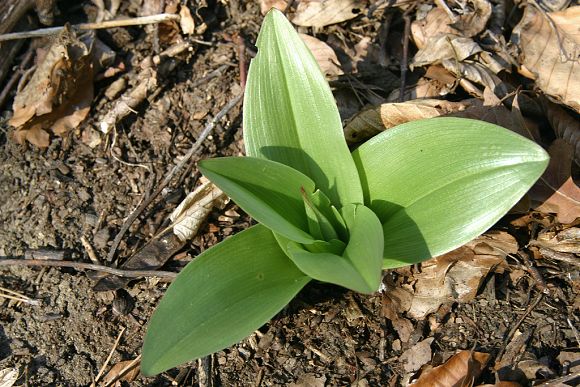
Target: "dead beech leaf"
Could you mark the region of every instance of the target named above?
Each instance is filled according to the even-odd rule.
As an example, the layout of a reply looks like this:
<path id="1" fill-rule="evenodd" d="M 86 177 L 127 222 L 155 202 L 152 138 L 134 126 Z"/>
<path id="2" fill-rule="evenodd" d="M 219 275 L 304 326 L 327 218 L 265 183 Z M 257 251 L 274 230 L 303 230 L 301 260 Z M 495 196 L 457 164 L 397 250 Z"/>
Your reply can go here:
<path id="1" fill-rule="evenodd" d="M 303 0 L 299 2 L 291 21 L 295 24 L 300 26 L 320 28 L 325 26 L 342 22 L 353 18 L 359 15 L 363 11 L 367 4 L 367 0 Z"/>
<path id="2" fill-rule="evenodd" d="M 547 117 L 558 138 L 562 138 L 574 148 L 574 160 L 580 167 L 580 122 L 569 114 L 566 110 L 555 104 L 550 102 L 545 102 L 544 105 Z"/>
<path id="3" fill-rule="evenodd" d="M 503 98 L 508 92 L 507 85 L 496 75 L 492 71 L 482 64 L 478 62 L 469 60 L 459 62 L 453 59 L 446 59 L 441 62 L 445 68 L 459 79 L 465 79 L 480 85 L 484 88 L 488 88 L 494 92 L 499 98 Z"/>
<path id="4" fill-rule="evenodd" d="M 11 387 L 15 384 L 18 379 L 19 375 L 18 370 L 15 368 L 8 368 L 0 370 L 0 387 Z"/>
<path id="5" fill-rule="evenodd" d="M 485 234 L 473 240 L 467 244 L 455 250 L 422 263 L 422 271 L 414 276 L 415 281 L 411 303 L 406 315 L 415 319 L 421 319 L 438 310 L 441 305 L 452 302 L 468 302 L 474 298 L 481 283 L 490 271 L 502 272 L 505 265 L 505 255 L 517 252 L 517 243 L 511 234 L 503 232 Z"/>
<path id="6" fill-rule="evenodd" d="M 351 143 L 355 143 L 363 141 L 383 131 L 404 123 L 416 120 L 436 117 L 450 113 L 464 110 L 470 105 L 460 102 L 451 102 L 443 100 L 431 99 L 418 99 L 399 103 L 387 103 L 363 110 L 352 118 L 345 127 L 344 131 L 347 142 Z"/>
<path id="7" fill-rule="evenodd" d="M 422 99 L 442 97 L 450 93 L 454 88 L 454 86 L 443 83 L 435 79 L 430 79 L 422 76 L 416 84 L 407 86 L 404 91 L 402 101 L 405 101 L 417 99 Z M 396 88 L 388 95 L 387 101 L 390 102 L 400 101 L 400 89 Z"/>
<path id="8" fill-rule="evenodd" d="M 428 12 L 424 19 L 414 21 L 411 26 L 411 31 L 413 39 L 418 48 L 422 49 L 428 46 L 428 40 L 443 35 L 449 34 L 460 35 L 466 38 L 474 37 L 485 29 L 487 22 L 490 18 L 492 9 L 490 3 L 486 0 L 468 0 L 463 8 L 456 13 L 454 11 L 452 19 L 448 12 L 439 7 L 435 7 Z"/>
<path id="9" fill-rule="evenodd" d="M 14 114 L 9 123 L 16 128 L 14 137 L 17 142 L 22 143 L 26 140 L 41 148 L 47 147 L 49 140 L 49 130 L 58 135 L 62 135 L 69 130 L 78 126 L 88 114 L 93 95 L 93 61 L 91 55 L 92 48 L 95 40 L 94 33 L 84 34 L 82 41 L 66 28 L 51 45 L 28 82 L 16 95 L 13 105 Z"/>
<path id="10" fill-rule="evenodd" d="M 132 368 L 124 373 L 121 377 L 119 377 L 120 373 L 126 369 L 135 360 L 128 360 L 124 361 L 121 361 L 112 366 L 111 368 L 103 378 L 102 383 L 103 385 L 107 385 L 111 384 L 115 380 L 124 381 L 130 383 L 135 380 L 138 375 L 139 375 L 140 369 L 137 364 Z"/>
<path id="11" fill-rule="evenodd" d="M 405 308 L 404 301 L 400 300 L 401 293 L 392 293 L 389 291 L 384 294 L 382 306 L 382 315 L 389 320 L 390 320 L 402 343 L 407 343 L 409 340 L 414 329 L 413 325 L 411 321 L 401 316 L 401 313 L 406 310 Z M 402 293 L 404 298 L 409 293 Z"/>
<path id="12" fill-rule="evenodd" d="M 432 354 L 431 347 L 431 343 L 433 342 L 434 338 L 431 337 L 419 342 L 412 347 L 405 351 L 399 358 L 399 360 L 402 364 L 405 371 L 409 372 L 413 372 L 419 370 L 421 366 L 431 361 Z"/>
<path id="13" fill-rule="evenodd" d="M 574 181 L 571 175 L 571 168 L 573 151 L 572 146 L 562 139 L 556 139 L 549 148 L 550 160 L 548 167 L 542 176 L 529 192 L 534 207 L 537 211 L 556 214 L 560 222 L 565 224 L 573 222 L 576 218 L 580 217 L 580 189 Z"/>
<path id="14" fill-rule="evenodd" d="M 281 11 L 285 10 L 287 6 L 287 1 L 285 0 L 259 0 L 260 8 L 262 15 L 265 15 L 270 9 L 275 8 Z"/>
<path id="15" fill-rule="evenodd" d="M 563 11 L 544 13 L 531 5 L 527 5 L 521 22 L 514 28 L 511 38 L 512 42 L 521 48 L 520 61 L 521 65 L 520 72 L 535 79 L 537 86 L 546 94 L 580 112 L 580 57 L 580 30 L 579 26 L 580 14 L 580 6 L 573 6 Z"/>
<path id="16" fill-rule="evenodd" d="M 195 23 L 190 11 L 188 7 L 184 5 L 182 5 L 179 12 L 180 18 L 179 22 L 181 29 L 184 34 L 191 35 L 195 33 Z"/>
<path id="17" fill-rule="evenodd" d="M 335 77 L 343 73 L 339 61 L 335 52 L 330 46 L 316 38 L 305 34 L 299 34 L 302 39 L 312 53 L 326 77 Z"/>
<path id="18" fill-rule="evenodd" d="M 531 240 L 529 245 L 548 248 L 554 251 L 565 253 L 569 253 L 580 254 L 580 228 L 576 227 L 572 227 L 567 229 L 556 232 L 557 231 L 546 231 L 539 234 L 536 240 Z"/>
<path id="19" fill-rule="evenodd" d="M 481 47 L 471 38 L 461 37 L 451 34 L 443 34 L 428 39 L 425 47 L 418 51 L 410 64 L 411 68 L 416 67 L 424 66 L 432 64 L 439 64 L 448 59 L 452 59 L 455 61 L 462 61 L 482 51 Z"/>
<path id="20" fill-rule="evenodd" d="M 417 381 L 412 385 L 419 387 L 445 387 L 452 386 L 457 387 L 472 386 L 474 382 L 479 376 L 484 368 L 490 356 L 489 354 L 485 353 L 463 350 L 447 360 L 444 364 L 423 372 Z"/>

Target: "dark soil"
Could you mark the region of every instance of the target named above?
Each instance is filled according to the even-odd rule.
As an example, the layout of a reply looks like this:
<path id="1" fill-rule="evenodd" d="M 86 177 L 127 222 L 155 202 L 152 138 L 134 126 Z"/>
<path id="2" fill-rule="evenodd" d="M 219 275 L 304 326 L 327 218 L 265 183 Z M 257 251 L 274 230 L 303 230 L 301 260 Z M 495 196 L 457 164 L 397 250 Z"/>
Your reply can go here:
<path id="1" fill-rule="evenodd" d="M 115 262 L 105 261 L 113 240 L 126 218 L 175 165 L 195 141 L 206 122 L 240 91 L 237 47 L 231 37 L 239 33 L 251 48 L 262 20 L 257 3 L 233 1 L 212 2 L 195 17 L 209 26 L 201 38 L 212 45 L 197 45 L 194 52 L 176 61 L 176 68 L 160 81 L 158 90 L 132 115 L 123 120 L 97 147 L 91 148 L 82 141 L 83 136 L 98 133 L 99 121 L 112 105 L 103 92 L 112 81 L 99 80 L 89 119 L 64 137 L 53 137 L 47 150 L 17 144 L 11 140 L 10 106 L 3 106 L 0 164 L 0 257 L 11 257 L 50 252 L 74 261 L 90 262 L 80 237 L 86 238 L 104 264 L 117 266 L 133 254 L 161 229 L 169 214 L 186 194 L 194 189 L 199 177 L 194 161 L 132 226 L 118 248 Z M 137 377 L 131 386 L 196 385 L 393 386 L 405 383 L 407 373 L 398 356 L 425 338 L 433 338 L 433 365 L 440 364 L 459 349 L 473 349 L 494 355 L 506 347 L 505 336 L 543 288 L 526 272 L 521 280 L 511 281 L 507 274 L 491 274 L 475 300 L 465 304 L 450 303 L 424 321 L 412 321 L 414 329 L 408 342 L 402 342 L 383 312 L 385 292 L 367 296 L 313 282 L 275 318 L 246 340 L 199 362 L 188 364 L 153 378 Z M 21 374 L 16 385 L 90 386 L 110 352 L 122 328 L 126 328 L 109 364 L 138 357 L 147 322 L 168 284 L 155 278 L 134 280 L 122 291 L 95 292 L 94 282 L 83 273 L 72 269 L 1 267 L 0 286 L 40 301 L 37 306 L 0 298 L 0 370 L 15 366 Z M 536 374 L 533 379 L 556 377 L 562 370 L 556 356 L 564 349 L 578 349 L 575 327 L 579 327 L 577 293 L 562 267 L 541 269 L 550 290 L 522 323 L 518 330 L 528 336 L 520 356 L 539 360 L 551 374 Z M 162 269 L 176 271 L 204 249 L 249 225 L 251 220 L 232 203 L 224 209 L 213 212 L 202 232 Z M 98 32 L 98 36 L 116 51 L 119 59 L 129 67 L 123 75 L 130 83 L 139 60 L 155 54 L 151 30 L 134 27 Z M 206 142 L 197 160 L 214 156 L 242 154 L 240 104 L 229 113 Z M 387 13 L 382 10 L 363 20 L 358 19 L 325 29 L 318 37 L 341 36 L 351 48 L 363 34 L 377 42 Z M 391 91 L 399 63 L 378 63 L 371 52 L 359 66 L 358 79 L 365 79 L 383 98 Z M 336 84 L 342 116 L 349 117 L 373 99 Z M 68 8 L 69 2 L 59 2 L 61 13 L 55 24 L 86 19 L 95 11 L 88 0 L 79 6 Z M 391 51 L 399 51 L 402 14 L 394 12 Z M 194 82 L 223 65 L 228 65 L 221 75 L 194 87 Z M 392 283 L 405 284 L 406 276 L 394 272 L 385 274 Z M 124 2 L 120 13 L 131 15 L 138 9 L 133 2 Z M 235 220 L 219 219 L 225 211 L 233 209 L 243 215 Z M 494 372 L 488 367 L 482 381 L 494 382 Z M 209 371 L 208 381 L 203 382 L 202 370 Z M 521 270 L 520 265 L 510 261 L 512 270 Z"/>

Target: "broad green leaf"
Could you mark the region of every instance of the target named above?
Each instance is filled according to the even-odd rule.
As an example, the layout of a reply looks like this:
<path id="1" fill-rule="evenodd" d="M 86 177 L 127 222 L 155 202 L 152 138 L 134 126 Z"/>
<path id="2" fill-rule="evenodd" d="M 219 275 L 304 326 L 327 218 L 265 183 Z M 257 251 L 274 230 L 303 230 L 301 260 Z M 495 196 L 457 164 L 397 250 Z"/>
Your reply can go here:
<path id="1" fill-rule="evenodd" d="M 280 11 L 273 9 L 266 16 L 257 41 L 258 52 L 250 65 L 244 103 L 244 138 L 247 155 L 280 162 L 298 170 L 313 179 L 316 184 L 336 206 L 351 203 L 362 203 L 363 197 L 356 168 L 351 158 L 344 138 L 340 117 L 332 93 L 316 61 L 295 30 Z"/>
<path id="2" fill-rule="evenodd" d="M 381 225 L 375 214 L 369 209 L 361 205 L 357 205 L 355 215 L 352 223 L 347 223 L 350 235 L 350 239 L 344 251 L 342 256 L 328 252 L 314 253 L 297 243 L 282 239 L 275 235 L 281 245 L 285 246 L 284 250 L 300 270 L 314 279 L 339 285 L 363 293 L 371 293 L 376 291 L 380 285 L 383 250 L 383 234 Z"/>
<path id="3" fill-rule="evenodd" d="M 206 251 L 188 265 L 177 277 L 167 291 L 150 321 L 144 342 L 141 370 L 144 375 L 153 375 L 188 361 L 205 356 L 234 344 L 250 334 L 274 316 L 311 280 L 298 270 L 279 247 L 270 230 L 259 224 L 222 242 Z"/>
<path id="4" fill-rule="evenodd" d="M 205 160 L 199 163 L 199 168 L 202 173 L 236 202 L 245 211 L 258 221 L 274 231 L 282 234 L 292 240 L 302 243 L 312 243 L 315 239 L 307 233 L 308 227 L 301 191 L 314 192 L 314 184 L 312 180 L 298 171 L 278 162 L 252 157 L 225 157 Z"/>
<path id="5" fill-rule="evenodd" d="M 418 262 L 451 250 L 467 242 L 488 229 L 518 201 L 541 175 L 548 163 L 548 155 L 543 149 L 534 143 L 504 128 L 480 121 L 455 118 L 437 118 L 406 123 L 384 132 L 365 143 L 352 154 L 359 171 L 367 205 L 376 213 L 383 224 L 385 246 L 384 253 L 384 268 L 400 266 Z"/>

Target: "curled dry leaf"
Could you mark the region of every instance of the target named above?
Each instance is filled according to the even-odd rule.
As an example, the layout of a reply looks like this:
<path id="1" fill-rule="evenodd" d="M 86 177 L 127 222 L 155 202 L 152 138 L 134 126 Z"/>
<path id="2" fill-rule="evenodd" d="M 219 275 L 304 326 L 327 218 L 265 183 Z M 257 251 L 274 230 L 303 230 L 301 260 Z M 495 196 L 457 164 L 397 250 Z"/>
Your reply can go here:
<path id="1" fill-rule="evenodd" d="M 482 51 L 481 47 L 470 38 L 461 37 L 450 34 L 443 34 L 428 39 L 426 47 L 419 50 L 416 54 L 411 64 L 411 68 L 414 66 L 425 66 L 431 64 L 437 64 L 441 63 L 445 60 L 451 59 L 455 61 L 462 61 Z"/>
<path id="2" fill-rule="evenodd" d="M 69 130 L 77 127 L 88 114 L 93 95 L 93 65 L 91 55 L 94 39 L 94 34 L 84 34 L 84 40 L 78 39 L 74 33 L 66 28 L 53 42 L 32 76 L 26 85 L 17 93 L 13 105 L 14 114 L 9 123 L 17 129 L 13 137 L 21 144 L 26 140 L 41 148 L 47 147 L 49 143 L 49 130 L 58 135 L 62 135 Z"/>
<path id="3" fill-rule="evenodd" d="M 451 92 L 454 87 L 447 84 L 443 83 L 436 79 L 430 79 L 426 77 L 421 77 L 417 83 L 406 87 L 403 93 L 402 101 L 427 98 L 435 98 L 444 96 Z M 400 101 L 400 89 L 398 88 L 391 92 L 387 99 L 388 102 Z"/>
<path id="4" fill-rule="evenodd" d="M 508 93 L 508 86 L 496 75 L 488 68 L 484 65 L 478 62 L 470 60 L 459 62 L 454 59 L 446 59 L 441 62 L 445 68 L 459 79 L 464 79 L 472 82 L 481 85 L 483 89 L 488 88 L 494 92 L 499 98 L 505 97 Z M 477 96 L 481 97 L 484 95 L 482 94 Z"/>
<path id="5" fill-rule="evenodd" d="M 418 387 L 441 387 L 454 386 L 459 387 L 468 386 L 472 386 L 474 382 L 479 376 L 484 368 L 490 356 L 489 354 L 478 352 L 463 350 L 447 360 L 444 364 L 423 372 L 417 381 L 412 385 Z"/>
<path id="6" fill-rule="evenodd" d="M 471 105 L 461 102 L 451 102 L 443 100 L 431 99 L 419 99 L 400 103 L 388 103 L 366 109 L 355 115 L 344 128 L 345 136 L 348 143 L 355 143 L 363 141 L 383 131 L 404 123 L 416 120 L 437 117 L 450 113 L 464 110 Z"/>
<path id="7" fill-rule="evenodd" d="M 382 306 L 382 315 L 389 320 L 390 320 L 393 327 L 397 333 L 402 343 L 407 343 L 409 340 L 414 329 L 412 322 L 404 317 L 401 316 L 401 310 L 409 309 L 404 307 L 405 302 L 410 301 L 410 295 L 406 292 L 392 292 L 395 288 L 391 290 L 389 286 L 384 294 Z"/>
<path id="8" fill-rule="evenodd" d="M 580 6 L 574 6 L 563 11 L 546 13 L 529 4 L 526 8 L 522 19 L 513 31 L 511 41 L 521 48 L 520 59 L 521 66 L 520 71 L 524 75 L 535 79 L 537 86 L 546 94 L 580 112 L 580 63 L 579 59 L 580 35 L 579 23 L 580 17 Z"/>
<path id="9" fill-rule="evenodd" d="M 343 73 L 338 59 L 335 52 L 330 46 L 316 38 L 305 34 L 300 34 L 300 36 L 312 53 L 326 77 L 335 77 Z"/>
<path id="10" fill-rule="evenodd" d="M 410 372 L 414 372 L 420 369 L 422 365 L 426 364 L 430 361 L 432 356 L 431 344 L 435 338 L 427 338 L 407 350 L 400 356 L 399 360 L 402 364 L 405 371 Z"/>
<path id="11" fill-rule="evenodd" d="M 195 33 L 195 23 L 190 11 L 188 7 L 184 5 L 182 5 L 179 12 L 180 18 L 179 22 L 181 29 L 184 34 L 191 35 Z"/>
<path id="12" fill-rule="evenodd" d="M 12 387 L 16 382 L 19 376 L 18 370 L 15 368 L 8 368 L 0 370 L 0 387 Z"/>
<path id="13" fill-rule="evenodd" d="M 572 116 L 564 109 L 554 103 L 546 102 L 543 105 L 548 119 L 558 138 L 562 138 L 574 148 L 574 160 L 580 167 L 580 121 Z"/>
<path id="14" fill-rule="evenodd" d="M 428 40 L 432 38 L 436 38 L 441 35 L 453 34 L 468 38 L 475 36 L 484 30 L 491 15 L 492 8 L 490 3 L 486 0 L 468 0 L 459 14 L 453 14 L 454 20 L 452 20 L 448 12 L 441 8 L 437 7 L 431 9 L 423 19 L 414 21 L 411 26 L 411 31 L 414 42 L 420 50 L 428 46 Z"/>
<path id="15" fill-rule="evenodd" d="M 187 196 L 172 213 L 170 216 L 172 223 L 170 227 L 175 235 L 182 241 L 187 241 L 195 236 L 203 223 L 214 207 L 223 208 L 228 200 L 227 196 L 216 186 L 208 180 L 204 178 L 201 186 Z"/>
<path id="16" fill-rule="evenodd" d="M 452 302 L 468 302 L 476 296 L 480 284 L 491 271 L 502 272 L 506 266 L 505 255 L 516 253 L 519 248 L 514 237 L 505 232 L 490 232 L 473 240 L 464 246 L 438 257 L 422 263 L 422 272 L 414 276 L 416 280 L 410 305 L 407 311 L 407 316 L 416 319 L 423 319 L 429 314 L 438 310 L 441 305 Z"/>
<path id="17" fill-rule="evenodd" d="M 102 384 L 105 385 L 109 385 L 116 380 L 123 381 L 130 383 L 136 379 L 139 374 L 140 370 L 136 363 L 134 367 L 127 369 L 135 360 L 127 360 L 125 361 L 121 361 L 112 366 L 108 373 L 103 377 Z M 121 375 L 120 374 L 121 372 L 125 372 Z"/>
<path id="18" fill-rule="evenodd" d="M 551 145 L 548 150 L 550 157 L 550 161 L 546 170 L 542 176 L 529 192 L 534 208 L 539 211 L 547 213 L 555 213 L 559 221 L 564 224 L 571 223 L 580 216 L 580 188 L 574 181 L 571 175 L 571 168 L 573 151 L 572 146 L 562 139 L 557 139 Z"/>
<path id="19" fill-rule="evenodd" d="M 567 229 L 556 232 L 557 231 L 548 231 L 540 233 L 536 239 L 530 241 L 530 245 L 546 248 L 559 252 L 568 253 L 580 254 L 580 228 L 576 227 L 572 227 Z"/>
<path id="20" fill-rule="evenodd" d="M 342 22 L 354 18 L 362 13 L 367 4 L 367 0 L 303 0 L 299 2 L 291 21 L 295 24 L 300 26 L 320 28 L 325 26 Z"/>

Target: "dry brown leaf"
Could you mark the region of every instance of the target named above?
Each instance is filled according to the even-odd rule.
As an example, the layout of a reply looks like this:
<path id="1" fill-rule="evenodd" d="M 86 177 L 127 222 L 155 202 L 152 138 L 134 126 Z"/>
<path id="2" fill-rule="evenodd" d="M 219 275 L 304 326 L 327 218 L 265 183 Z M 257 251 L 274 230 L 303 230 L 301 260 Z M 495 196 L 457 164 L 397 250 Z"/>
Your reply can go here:
<path id="1" fill-rule="evenodd" d="M 529 245 L 547 248 L 558 252 L 580 254 L 580 228 L 576 227 L 572 227 L 567 229 L 556 232 L 557 231 L 548 231 L 542 232 L 538 235 L 536 240 L 531 240 Z"/>
<path id="2" fill-rule="evenodd" d="M 555 104 L 545 101 L 544 106 L 547 117 L 558 138 L 562 138 L 574 148 L 574 160 L 580 167 L 580 121 L 570 115 L 566 110 Z"/>
<path id="3" fill-rule="evenodd" d="M 551 157 L 548 167 L 542 176 L 529 192 L 531 198 L 535 209 L 542 212 L 557 214 L 558 220 L 562 223 L 570 223 L 580 216 L 580 189 L 575 183 L 571 175 L 571 167 L 573 151 L 572 146 L 562 139 L 557 139 L 551 145 L 548 151 Z"/>
<path id="4" fill-rule="evenodd" d="M 454 112 L 465 110 L 469 105 L 462 102 L 451 102 L 443 100 L 431 99 L 420 99 L 399 103 L 388 103 L 366 109 L 355 115 L 345 127 L 344 131 L 347 142 L 351 143 L 355 143 L 363 141 L 385 130 L 404 123 L 416 120 L 436 117 Z"/>
<path id="5" fill-rule="evenodd" d="M 459 35 L 463 37 L 468 38 L 475 36 L 484 30 L 487 23 L 491 15 L 491 4 L 486 0 L 468 0 L 459 15 L 454 13 L 454 20 L 452 20 L 448 12 L 437 6 L 429 11 L 424 19 L 414 21 L 411 26 L 411 32 L 415 43 L 420 50 L 429 46 L 428 40 L 439 36 L 448 34 Z"/>
<path id="6" fill-rule="evenodd" d="M 570 7 L 564 11 L 545 13 L 531 5 L 526 6 L 522 20 L 514 29 L 512 35 L 512 42 L 520 47 L 521 51 L 520 60 L 521 66 L 520 70 L 524 75 L 529 76 L 536 80 L 537 86 L 548 95 L 580 112 L 580 62 L 579 58 L 580 44 L 580 6 Z"/>
<path id="7" fill-rule="evenodd" d="M 413 372 L 419 370 L 421 366 L 431 361 L 432 353 L 431 348 L 431 344 L 435 338 L 428 338 L 416 344 L 412 347 L 405 351 L 399 358 L 399 360 L 402 364 L 405 371 L 409 372 Z"/>
<path id="8" fill-rule="evenodd" d="M 94 34 L 84 34 L 85 41 L 82 41 L 66 28 L 52 44 L 27 84 L 17 93 L 13 105 L 14 114 L 9 123 L 16 128 L 14 137 L 17 142 L 22 143 L 26 140 L 41 148 L 47 147 L 49 143 L 49 130 L 58 135 L 62 135 L 69 130 L 78 126 L 88 114 L 93 95 L 93 62 L 91 53 L 94 42 Z"/>
<path id="9" fill-rule="evenodd" d="M 382 311 L 383 316 L 390 320 L 402 343 L 406 343 L 408 342 L 414 329 L 413 325 L 411 321 L 401 316 L 402 310 L 404 307 L 404 302 L 401 303 L 400 294 L 388 292 L 385 292 L 385 296 L 383 300 Z M 409 294 L 404 292 L 405 296 Z"/>
<path id="10" fill-rule="evenodd" d="M 318 28 L 352 19 L 362 13 L 367 4 L 367 0 L 301 0 L 298 5 L 291 20 L 295 24 L 301 26 Z"/>
<path id="11" fill-rule="evenodd" d="M 415 67 L 425 66 L 431 64 L 439 64 L 446 60 L 451 59 L 455 61 L 462 61 L 483 51 L 481 47 L 470 38 L 462 37 L 450 34 L 436 36 L 428 39 L 426 47 L 421 49 L 417 52 L 410 65 L 411 69 Z"/>
<path id="12" fill-rule="evenodd" d="M 417 83 L 406 87 L 403 93 L 402 101 L 407 101 L 417 99 L 436 98 L 445 96 L 452 91 L 455 87 L 439 82 L 438 80 L 421 77 Z M 390 93 L 387 99 L 388 102 L 400 101 L 400 89 L 396 88 Z"/>
<path id="13" fill-rule="evenodd" d="M 188 7 L 184 5 L 182 5 L 179 13 L 180 17 L 179 23 L 182 31 L 184 34 L 191 35 L 195 33 L 195 22 Z"/>
<path id="14" fill-rule="evenodd" d="M 415 319 L 421 319 L 438 310 L 441 305 L 451 302 L 468 302 L 474 298 L 481 283 L 490 271 L 502 272 L 505 265 L 505 255 L 517 252 L 517 243 L 511 234 L 503 232 L 493 232 L 484 234 L 465 245 L 444 255 L 434 258 L 423 263 L 421 273 L 415 275 L 415 282 L 411 304 L 406 315 Z"/>
<path id="15" fill-rule="evenodd" d="M 287 6 L 287 1 L 285 0 L 261 0 L 259 1 L 261 12 L 264 16 L 270 9 L 275 8 L 281 11 L 285 10 Z"/>
<path id="16" fill-rule="evenodd" d="M 132 360 L 128 360 L 119 362 L 112 366 L 108 373 L 103 377 L 102 382 L 103 385 L 108 385 L 118 378 L 119 374 L 128 366 L 134 361 Z M 122 381 L 130 382 L 134 381 L 139 374 L 140 369 L 137 365 L 132 368 L 117 380 Z"/>
<path id="17" fill-rule="evenodd" d="M 499 98 L 502 98 L 508 94 L 507 85 L 501 81 L 501 79 L 485 66 L 481 63 L 469 60 L 459 62 L 454 59 L 446 59 L 441 62 L 445 68 L 459 79 L 465 79 L 480 85 L 484 88 L 488 88 L 494 92 Z"/>
<path id="18" fill-rule="evenodd" d="M 312 53 L 326 77 L 335 77 L 343 73 L 338 59 L 335 52 L 330 46 L 316 38 L 305 34 L 299 34 L 302 39 Z"/>
<path id="19" fill-rule="evenodd" d="M 19 376 L 18 370 L 15 368 L 8 368 L 0 370 L 0 387 L 12 387 L 16 382 Z"/>
<path id="20" fill-rule="evenodd" d="M 474 382 L 481 373 L 490 356 L 489 354 L 478 352 L 463 350 L 450 358 L 443 364 L 422 373 L 418 380 L 412 385 L 418 387 L 445 387 L 452 386 L 457 387 L 468 386 L 472 386 Z"/>

